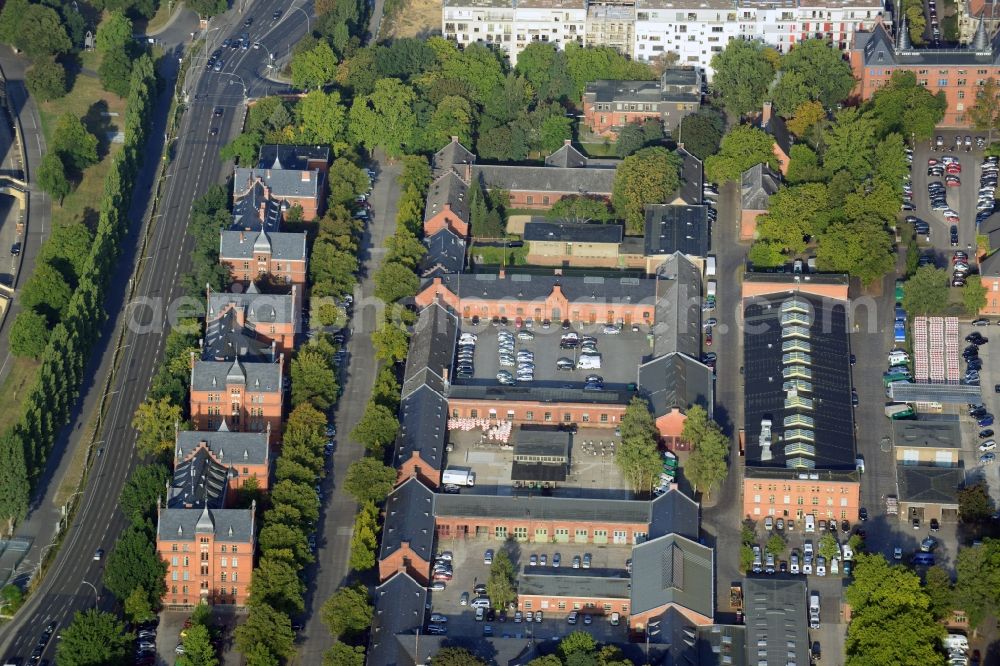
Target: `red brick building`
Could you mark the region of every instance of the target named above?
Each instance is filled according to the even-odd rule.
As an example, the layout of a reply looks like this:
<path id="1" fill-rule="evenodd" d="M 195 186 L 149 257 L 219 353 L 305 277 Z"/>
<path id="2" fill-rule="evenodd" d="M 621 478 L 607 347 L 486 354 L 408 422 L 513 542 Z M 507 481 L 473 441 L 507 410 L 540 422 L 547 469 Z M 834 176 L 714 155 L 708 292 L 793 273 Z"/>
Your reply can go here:
<path id="1" fill-rule="evenodd" d="M 235 498 L 235 492 L 252 479 L 258 489 L 265 491 L 269 488 L 270 478 L 270 449 L 268 432 L 254 433 L 230 432 L 224 422 L 217 431 L 207 432 L 177 430 L 175 437 L 174 466 L 175 470 L 202 454 L 208 456 L 214 464 L 226 470 L 228 481 L 227 498 Z"/>
<path id="2" fill-rule="evenodd" d="M 256 355 L 273 356 L 274 350 L 278 353 L 292 353 L 301 318 L 299 285 L 292 285 L 289 294 L 262 294 L 252 282 L 245 292 L 214 292 L 209 289 L 206 293 L 207 301 L 205 345 L 205 357 L 217 360 L 231 360 L 237 357 L 247 358 Z"/>
<path id="3" fill-rule="evenodd" d="M 968 110 L 975 105 L 980 89 L 988 78 L 1000 79 L 1000 64 L 996 36 L 990 37 L 982 20 L 968 49 L 952 50 L 928 49 L 924 50 L 912 48 L 904 20 L 894 43 L 885 24 L 876 24 L 870 32 L 858 32 L 849 56 L 858 83 L 855 92 L 861 99 L 867 100 L 879 89 L 887 85 L 894 74 L 905 72 L 912 74 L 918 82 L 933 93 L 943 92 L 947 100 L 947 107 L 941 125 L 948 127 L 971 127 Z"/>
<path id="4" fill-rule="evenodd" d="M 275 230 L 286 211 L 293 206 L 302 207 L 302 219 L 308 221 L 315 219 L 321 215 L 325 202 L 327 173 L 329 161 L 329 148 L 322 146 L 266 145 L 261 147 L 257 168 L 238 167 L 234 172 L 233 195 L 233 212 L 236 219 L 262 220 L 266 229 Z M 251 225 L 249 229 L 256 229 L 260 227 Z"/>
<path id="5" fill-rule="evenodd" d="M 676 135 L 676 130 L 684 116 L 694 113 L 700 108 L 702 88 L 701 69 L 690 67 L 666 68 L 659 81 L 632 81 L 600 80 L 587 84 L 582 100 L 584 116 L 583 123 L 590 133 L 616 141 L 619 131 L 629 123 L 643 123 L 650 120 L 660 123 L 666 132 Z"/>
<path id="6" fill-rule="evenodd" d="M 229 269 L 231 280 L 247 285 L 266 276 L 271 276 L 275 282 L 295 285 L 301 289 L 305 286 L 307 271 L 306 233 L 298 233 L 268 232 L 262 229 L 256 231 L 234 230 L 223 230 L 220 234 L 220 263 Z"/>
<path id="7" fill-rule="evenodd" d="M 217 430 L 224 423 L 233 432 L 269 432 L 270 443 L 274 446 L 280 439 L 282 428 L 283 404 L 282 378 L 284 354 L 277 355 L 274 361 L 199 361 L 192 352 L 192 364 L 190 390 L 190 415 L 196 430 L 205 431 Z"/>

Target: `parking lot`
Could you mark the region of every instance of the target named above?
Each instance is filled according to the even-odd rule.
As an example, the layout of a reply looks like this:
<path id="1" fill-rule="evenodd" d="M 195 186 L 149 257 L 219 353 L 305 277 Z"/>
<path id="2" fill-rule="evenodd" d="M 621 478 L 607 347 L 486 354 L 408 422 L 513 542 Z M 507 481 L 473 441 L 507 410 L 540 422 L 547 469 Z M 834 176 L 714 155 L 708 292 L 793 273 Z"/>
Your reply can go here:
<path id="1" fill-rule="evenodd" d="M 576 625 L 569 625 L 566 618 L 573 607 L 542 609 L 543 622 L 515 623 L 513 610 L 505 614 L 497 614 L 492 621 L 475 621 L 475 608 L 461 604 L 462 594 L 468 594 L 469 601 L 479 596 L 473 591 L 475 586 L 488 580 L 490 567 L 483 561 L 487 548 L 497 552 L 502 549 L 507 552 L 518 573 L 557 572 L 552 563 L 557 552 L 561 558 L 559 573 L 583 575 L 582 562 L 584 554 L 591 554 L 591 572 L 604 575 L 614 572 L 626 576 L 625 563 L 631 554 L 631 547 L 610 545 L 544 544 L 505 542 L 487 539 L 441 539 L 438 550 L 452 552 L 454 576 L 445 589 L 431 592 L 431 613 L 438 613 L 447 617 L 448 636 L 483 636 L 485 625 L 489 625 L 494 636 L 518 638 L 533 637 L 538 640 L 558 639 L 575 631 L 586 631 L 600 641 L 626 641 L 627 623 L 623 621 L 616 627 L 611 625 L 607 617 L 600 615 L 601 609 L 590 609 L 590 613 L 596 613 L 591 624 L 585 624 L 582 613 L 587 611 L 581 608 L 581 616 Z M 542 556 L 546 557 L 546 566 L 530 564 L 532 554 L 539 563 Z M 580 557 L 581 568 L 573 569 L 574 556 Z"/>
<path id="2" fill-rule="evenodd" d="M 577 433 L 570 435 L 570 468 L 568 478 L 546 491 L 554 497 L 601 497 L 609 499 L 632 499 L 632 493 L 614 461 L 615 450 L 620 439 L 611 429 L 580 428 Z M 511 445 L 502 445 L 497 441 L 486 439 L 480 430 L 464 432 L 455 430 L 450 434 L 449 445 L 453 449 L 447 452 L 446 465 L 472 469 L 476 474 L 476 485 L 461 492 L 470 494 L 511 495 L 515 492 L 511 480 L 514 451 Z M 515 429 L 513 440 L 518 437 Z"/>
<path id="3" fill-rule="evenodd" d="M 597 349 L 602 358 L 602 367 L 598 369 L 574 369 L 579 356 L 579 348 L 560 349 L 560 338 L 568 332 L 555 323 L 546 330 L 536 323 L 529 332 L 534 338 L 530 340 L 517 339 L 518 330 L 513 323 L 503 326 L 494 326 L 489 322 L 473 325 L 463 321 L 463 333 L 472 332 L 478 336 L 473 357 L 474 377 L 454 380 L 456 384 L 497 385 L 497 372 L 502 369 L 516 375 L 516 367 L 500 367 L 498 355 L 499 345 L 497 335 L 503 329 L 515 335 L 515 353 L 527 350 L 533 353 L 534 377 L 533 386 L 582 388 L 588 375 L 596 374 L 603 377 L 605 387 L 612 389 L 623 389 L 637 381 L 637 370 L 641 357 L 651 352 L 651 342 L 642 326 L 638 332 L 626 327 L 617 335 L 604 334 L 602 324 L 574 326 L 569 329 L 581 335 L 589 335 L 596 338 Z M 570 359 L 575 364 L 572 370 L 558 370 L 556 361 L 561 358 Z"/>
<path id="4" fill-rule="evenodd" d="M 964 406 L 959 406 L 961 415 L 963 448 L 962 453 L 967 483 L 982 479 L 986 480 L 989 485 L 991 495 L 996 503 L 1000 506 L 1000 467 L 995 462 L 991 464 L 980 464 L 980 457 L 984 454 L 978 450 L 978 446 L 986 439 L 996 440 L 996 437 L 980 439 L 978 435 L 983 430 L 977 426 L 975 420 L 968 416 Z M 1000 329 L 993 325 L 985 327 L 974 327 L 967 323 L 960 326 L 960 334 L 963 338 L 962 347 L 968 344 L 963 339 L 975 330 L 991 341 L 980 346 L 979 353 L 983 366 L 980 372 L 982 389 L 982 403 L 991 414 L 1000 416 L 1000 395 L 995 390 L 995 386 L 1000 383 L 1000 353 L 992 347 L 1000 342 Z M 996 423 L 988 428 L 996 432 L 1000 432 L 1000 424 Z"/>

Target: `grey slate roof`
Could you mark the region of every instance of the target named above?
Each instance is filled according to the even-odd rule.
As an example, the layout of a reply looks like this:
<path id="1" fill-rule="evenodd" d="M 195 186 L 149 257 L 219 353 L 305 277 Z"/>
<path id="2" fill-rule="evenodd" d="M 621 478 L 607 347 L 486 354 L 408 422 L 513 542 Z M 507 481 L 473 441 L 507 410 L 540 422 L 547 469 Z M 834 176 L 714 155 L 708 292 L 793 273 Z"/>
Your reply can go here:
<path id="1" fill-rule="evenodd" d="M 225 430 L 218 431 L 177 431 L 174 461 L 181 461 L 204 442 L 220 462 L 225 465 L 236 465 L 249 464 L 256 465 L 265 464 L 269 459 L 268 433 L 232 432 Z"/>
<path id="2" fill-rule="evenodd" d="M 268 362 L 273 360 L 275 351 L 272 345 L 256 338 L 249 329 L 239 325 L 236 319 L 236 313 L 230 309 L 221 317 L 207 323 L 203 351 L 204 360 L 223 361 L 232 361 L 238 358 L 253 362 Z"/>
<path id="3" fill-rule="evenodd" d="M 411 336 L 400 397 L 404 398 L 425 384 L 443 395 L 445 388 L 445 371 L 451 372 L 451 367 L 458 334 L 458 322 L 457 317 L 439 304 L 433 304 L 421 310 Z"/>
<path id="4" fill-rule="evenodd" d="M 653 499 L 651 503 L 651 513 L 649 525 L 648 538 L 653 539 L 670 534 L 676 534 L 694 541 L 698 541 L 700 534 L 699 504 L 674 486 L 665 493 Z"/>
<path id="5" fill-rule="evenodd" d="M 266 169 L 304 170 L 308 168 L 308 161 L 318 161 L 329 162 L 330 156 L 330 147 L 322 145 L 265 144 L 261 146 L 259 153 L 258 168 Z"/>
<path id="6" fill-rule="evenodd" d="M 201 391 L 224 391 L 228 384 L 244 385 L 248 391 L 261 392 L 279 392 L 281 388 L 281 376 L 280 365 L 275 362 L 262 363 L 238 361 L 234 362 L 196 361 L 192 370 L 191 389 Z"/>
<path id="7" fill-rule="evenodd" d="M 893 445 L 900 448 L 919 448 L 960 449 L 962 445 L 960 424 L 957 415 L 942 415 L 937 418 L 928 418 L 935 415 L 922 415 L 919 420 L 910 420 L 904 419 L 891 421 Z"/>
<path id="8" fill-rule="evenodd" d="M 456 170 L 460 169 L 462 165 L 472 164 L 476 161 L 476 156 L 459 142 L 457 137 L 453 137 L 452 141 L 438 151 L 433 155 L 431 163 L 435 177 L 439 176 L 457 166 Z"/>
<path id="9" fill-rule="evenodd" d="M 422 278 L 426 278 L 444 274 L 462 272 L 465 266 L 466 242 L 448 227 L 444 227 L 429 238 L 424 238 L 424 243 L 427 247 L 427 252 L 421 261 L 419 269 Z"/>
<path id="10" fill-rule="evenodd" d="M 625 80 L 597 80 L 587 84 L 584 95 L 593 94 L 595 102 L 607 103 L 616 102 L 656 103 L 663 102 L 678 102 L 701 103 L 701 76 L 695 68 L 671 68 L 666 70 L 660 80 Z"/>
<path id="11" fill-rule="evenodd" d="M 897 464 L 897 482 L 900 501 L 918 504 L 939 504 L 958 507 L 957 489 L 965 483 L 965 470 L 960 467 L 940 467 L 934 466 Z"/>
<path id="12" fill-rule="evenodd" d="M 383 560 L 401 548 L 404 542 L 409 544 L 409 548 L 413 553 L 428 563 L 433 559 L 433 547 L 435 531 L 435 523 L 433 511 L 434 493 L 418 479 L 412 477 L 400 485 L 389 494 L 385 507 L 385 518 L 382 531 L 382 542 L 379 560 Z"/>
<path id="13" fill-rule="evenodd" d="M 471 177 L 479 179 L 483 187 L 490 189 L 502 189 L 510 191 L 548 192 L 555 194 L 593 194 L 611 196 L 616 169 L 606 166 L 589 166 L 585 168 L 570 168 L 542 166 L 488 165 L 473 165 Z"/>
<path id="14" fill-rule="evenodd" d="M 544 404 L 563 404 L 567 403 L 600 405 L 605 404 L 620 405 L 628 403 L 634 395 L 631 391 L 606 389 L 601 391 L 586 391 L 582 388 L 567 388 L 539 386 L 507 386 L 496 384 L 481 385 L 469 384 L 453 384 L 448 388 L 447 397 L 454 399 L 468 399 L 488 402 L 518 400 L 528 400 Z"/>
<path id="15" fill-rule="evenodd" d="M 265 197 L 263 184 L 255 180 L 245 181 L 234 181 L 233 222 L 231 229 L 235 231 L 258 231 L 264 229 L 273 233 L 279 229 L 281 220 L 281 207 L 279 202 Z M 260 211 L 262 204 L 264 207 L 263 220 Z"/>
<path id="16" fill-rule="evenodd" d="M 396 636 L 400 634 L 410 634 L 423 627 L 425 617 L 428 591 L 424 587 L 403 571 L 394 575 L 376 588 L 374 592 L 374 614 L 371 626 L 369 649 L 366 656 L 367 666 L 408 666 L 413 663 L 401 648 Z M 421 641 L 431 637 L 419 636 Z"/>
<path id="17" fill-rule="evenodd" d="M 523 240 L 528 241 L 541 241 L 571 243 L 598 243 L 617 244 L 621 243 L 623 236 L 623 227 L 615 224 L 538 222 L 527 222 L 524 229 Z"/>
<path id="18" fill-rule="evenodd" d="M 421 460 L 428 466 L 436 470 L 443 469 L 444 451 L 447 436 L 448 404 L 445 398 L 428 386 L 421 385 L 401 401 L 399 411 L 400 433 L 396 441 L 393 465 L 398 468 L 401 464 L 412 457 L 413 453 L 419 453 Z"/>
<path id="19" fill-rule="evenodd" d="M 671 603 L 710 618 L 714 618 L 714 550 L 679 535 L 666 535 L 645 542 L 634 547 L 632 553 L 632 580 L 630 610 L 632 614 L 643 613 Z"/>
<path id="20" fill-rule="evenodd" d="M 672 254 L 678 251 L 688 256 L 705 257 L 709 253 L 710 233 L 707 206 L 697 205 L 647 204 L 645 208 L 645 255 L 650 256 Z"/>
<path id="21" fill-rule="evenodd" d="M 630 595 L 630 580 L 624 572 L 609 572 L 609 575 L 598 575 L 593 569 L 554 569 L 536 568 L 539 573 L 522 573 L 518 578 L 518 595 L 532 595 L 610 599 L 628 599 Z M 576 576 L 575 571 L 583 572 Z"/>
<path id="22" fill-rule="evenodd" d="M 159 511 L 157 534 L 159 540 L 168 541 L 186 541 L 195 542 L 199 533 L 215 534 L 215 540 L 227 543 L 251 543 L 255 542 L 253 509 L 181 509 L 167 508 Z"/>
<path id="23" fill-rule="evenodd" d="M 676 408 L 685 413 L 692 405 L 699 405 L 705 408 L 711 418 L 714 401 L 714 376 L 712 370 L 702 363 L 686 355 L 674 352 L 668 355 L 655 358 L 639 366 L 639 390 L 649 399 L 655 418 L 664 415 Z"/>
<path id="24" fill-rule="evenodd" d="M 225 505 L 229 471 L 227 467 L 216 462 L 206 449 L 201 449 L 190 458 L 178 462 L 174 470 L 171 486 L 168 493 L 167 505 L 171 508 L 221 508 Z"/>
<path id="25" fill-rule="evenodd" d="M 566 275 L 539 275 L 513 272 L 507 269 L 504 278 L 495 273 L 485 273 L 449 275 L 441 277 L 442 285 L 463 299 L 503 300 L 507 299 L 521 302 L 542 301 L 551 294 L 556 284 L 571 303 L 655 303 L 659 296 L 656 279 Z M 431 286 L 429 280 L 424 286 Z"/>
<path id="26" fill-rule="evenodd" d="M 983 44 L 973 44 L 971 48 L 948 49 L 931 49 L 897 48 L 882 23 L 876 23 L 870 32 L 857 34 L 855 41 L 855 48 L 863 51 L 862 62 L 865 67 L 879 66 L 888 67 L 895 65 L 959 66 L 991 65 L 1000 64 L 1000 45 L 998 45 L 998 35 L 994 35 L 985 49 Z"/>
<path id="27" fill-rule="evenodd" d="M 468 199 L 468 185 L 453 171 L 449 170 L 437 178 L 429 187 L 426 199 L 424 215 L 425 222 L 443 210 L 447 204 L 453 213 L 467 224 L 470 220 L 470 211 Z"/>
<path id="28" fill-rule="evenodd" d="M 980 274 L 985 277 L 1000 277 L 1000 251 L 994 251 L 994 252 L 982 260 L 979 265 Z M 1000 234 L 998 234 L 998 240 L 1000 240 Z M 993 247 L 992 241 L 990 247 Z"/>
<path id="29" fill-rule="evenodd" d="M 677 154 L 682 158 L 681 175 L 681 185 L 678 193 L 680 200 L 689 205 L 701 205 L 704 201 L 703 189 L 704 181 L 703 162 L 682 147 L 678 147 Z"/>
<path id="30" fill-rule="evenodd" d="M 244 260 L 248 261 L 254 258 L 255 249 L 268 250 L 273 260 L 287 261 L 306 260 L 306 233 L 292 233 L 259 231 L 255 234 L 231 230 L 222 230 L 220 234 L 220 244 L 219 251 L 221 259 Z"/>
<path id="31" fill-rule="evenodd" d="M 418 635 L 410 633 L 396 635 L 399 646 L 400 666 L 426 665 L 432 663 L 433 657 L 444 647 L 460 647 L 466 649 L 490 666 L 523 666 L 535 658 L 541 656 L 540 645 L 527 637 L 518 638 L 513 636 L 508 638 L 495 635 L 488 638 L 471 635 Z"/>
<path id="32" fill-rule="evenodd" d="M 568 139 L 563 146 L 545 158 L 545 162 L 546 166 L 553 166 L 571 168 L 585 167 L 588 163 L 588 158 L 570 144 L 572 143 Z"/>
<path id="33" fill-rule="evenodd" d="M 250 169 L 246 168 L 236 168 L 234 176 L 234 188 L 239 188 L 239 192 L 246 191 L 255 181 L 260 180 L 269 188 L 273 197 L 286 198 L 292 197 L 301 198 L 315 198 L 319 196 L 322 172 L 315 170 L 277 170 L 269 168 Z"/>
<path id="34" fill-rule="evenodd" d="M 229 307 L 242 309 L 245 313 L 245 320 L 249 326 L 262 325 L 295 323 L 295 300 L 293 294 L 264 294 L 258 291 L 255 285 L 251 284 L 246 291 L 241 293 L 221 292 L 210 291 L 208 295 L 207 318 L 217 317 Z"/>
<path id="35" fill-rule="evenodd" d="M 746 638 L 749 664 L 809 664 L 809 632 L 807 624 L 807 593 L 805 581 L 768 578 L 746 578 L 744 582 L 744 595 Z"/>
<path id="36" fill-rule="evenodd" d="M 583 522 L 614 522 L 649 523 L 651 503 L 644 501 L 577 498 L 569 497 L 476 495 L 470 494 L 436 494 L 434 500 L 434 515 L 452 517 L 528 519 L 539 520 L 569 520 Z"/>
<path id="37" fill-rule="evenodd" d="M 662 356 L 675 352 L 683 353 L 695 358 L 700 358 L 702 327 L 702 276 L 700 268 L 679 252 L 664 261 L 657 269 L 658 287 L 660 296 L 656 302 L 655 321 L 653 328 L 654 342 L 653 356 Z"/>
<path id="38" fill-rule="evenodd" d="M 767 210 L 770 196 L 778 191 L 781 178 L 766 164 L 762 163 L 754 166 L 743 172 L 741 176 L 741 209 L 746 210 Z"/>
<path id="39" fill-rule="evenodd" d="M 781 150 L 788 156 L 793 143 L 793 139 L 784 119 L 775 113 L 772 113 L 771 117 L 767 123 L 763 128 L 767 133 L 771 135 Z"/>

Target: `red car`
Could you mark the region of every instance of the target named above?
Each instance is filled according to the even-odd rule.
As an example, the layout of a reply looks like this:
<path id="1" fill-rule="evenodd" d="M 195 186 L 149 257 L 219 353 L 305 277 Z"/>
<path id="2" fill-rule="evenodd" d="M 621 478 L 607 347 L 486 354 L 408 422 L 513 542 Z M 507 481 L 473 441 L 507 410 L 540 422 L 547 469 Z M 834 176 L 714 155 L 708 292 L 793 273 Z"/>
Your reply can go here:
<path id="1" fill-rule="evenodd" d="M 947 216 L 945 220 L 949 223 L 956 223 L 956 224 L 960 221 L 958 216 Z"/>
<path id="2" fill-rule="evenodd" d="M 946 165 L 945 171 L 949 174 L 961 174 L 961 166 L 958 162 L 954 162 Z"/>
<path id="3" fill-rule="evenodd" d="M 938 164 L 939 163 L 937 159 L 933 158 L 929 158 L 927 162 L 928 166 L 933 166 Z"/>
<path id="4" fill-rule="evenodd" d="M 961 185 L 960 180 L 957 176 L 952 176 L 947 178 L 945 182 L 946 186 L 951 187 L 958 187 Z"/>
<path id="5" fill-rule="evenodd" d="M 707 332 L 705 335 L 705 345 L 707 346 L 711 346 L 713 341 L 712 334 L 711 332 Z"/>

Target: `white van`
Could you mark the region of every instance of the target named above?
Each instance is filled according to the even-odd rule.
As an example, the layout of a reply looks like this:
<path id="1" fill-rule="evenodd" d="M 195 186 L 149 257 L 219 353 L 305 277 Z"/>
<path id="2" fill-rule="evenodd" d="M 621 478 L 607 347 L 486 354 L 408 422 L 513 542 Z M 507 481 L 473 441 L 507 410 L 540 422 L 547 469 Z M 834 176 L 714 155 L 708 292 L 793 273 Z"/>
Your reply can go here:
<path id="1" fill-rule="evenodd" d="M 577 362 L 577 369 L 601 369 L 601 357 L 598 355 L 583 355 L 585 356 L 580 356 Z"/>
<path id="2" fill-rule="evenodd" d="M 851 547 L 847 542 L 842 545 L 842 553 L 844 561 L 851 561 L 853 558 L 853 551 Z"/>
<path id="3" fill-rule="evenodd" d="M 705 262 L 705 277 L 716 277 L 716 258 L 713 256 L 707 256 Z"/>
<path id="4" fill-rule="evenodd" d="M 943 640 L 944 647 L 949 650 L 954 649 L 968 649 L 968 640 L 966 636 L 959 634 L 948 634 Z"/>
<path id="5" fill-rule="evenodd" d="M 469 604 L 473 608 L 479 608 L 488 609 L 491 604 L 489 597 L 478 597 Z"/>
<path id="6" fill-rule="evenodd" d="M 901 350 L 894 350 L 888 353 L 888 361 L 891 366 L 902 365 L 908 363 L 910 359 L 907 353 Z"/>
<path id="7" fill-rule="evenodd" d="M 815 532 L 815 516 L 811 514 L 807 514 L 805 517 L 805 532 L 810 533 Z"/>
<path id="8" fill-rule="evenodd" d="M 707 283 L 707 296 L 715 297 L 716 295 L 717 284 L 715 280 L 709 280 Z"/>

